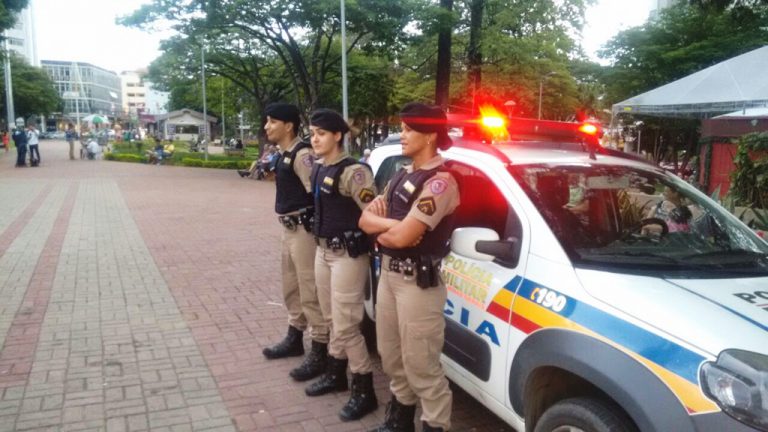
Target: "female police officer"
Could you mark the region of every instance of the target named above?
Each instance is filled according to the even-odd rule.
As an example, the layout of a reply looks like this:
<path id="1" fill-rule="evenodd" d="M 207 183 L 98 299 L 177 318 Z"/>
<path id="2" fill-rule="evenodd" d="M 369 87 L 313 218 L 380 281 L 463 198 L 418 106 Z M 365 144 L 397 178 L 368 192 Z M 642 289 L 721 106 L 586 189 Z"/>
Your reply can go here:
<path id="1" fill-rule="evenodd" d="M 439 262 L 448 252 L 447 244 L 452 230 L 451 215 L 459 203 L 458 186 L 455 179 L 445 168 L 437 150 L 450 148 L 451 141 L 447 134 L 445 113 L 439 108 L 411 102 L 403 108 L 400 114 L 402 125 L 401 141 L 403 154 L 412 158 L 413 164 L 404 168 L 394 176 L 381 196 L 377 197 L 363 212 L 359 225 L 366 233 L 377 234 L 382 255 L 381 276 L 378 287 L 376 323 L 378 346 L 383 368 L 390 378 L 390 387 L 393 397 L 389 404 L 384 424 L 375 430 L 381 432 L 414 431 L 413 420 L 416 402 L 420 399 L 423 413 L 421 418 L 424 432 L 449 430 L 452 396 L 439 360 L 444 340 L 444 324 L 443 310 L 447 295 L 446 289 L 439 276 Z"/>
<path id="2" fill-rule="evenodd" d="M 349 127 L 342 117 L 333 110 L 319 109 L 312 114 L 310 122 L 311 142 L 314 152 L 320 159 L 314 164 L 311 179 L 315 210 L 313 232 L 317 246 L 315 262 L 315 278 L 320 306 L 325 318 L 332 321 L 327 371 L 319 380 L 306 388 L 306 395 L 315 396 L 348 389 L 346 370 L 349 363 L 353 378 L 351 397 L 339 414 L 342 420 L 355 420 L 376 409 L 377 403 L 372 380 L 372 366 L 360 327 L 364 311 L 364 288 L 369 269 L 368 238 L 357 226 L 362 211 L 375 196 L 375 186 L 370 169 L 349 156 L 343 149 L 343 138 Z"/>

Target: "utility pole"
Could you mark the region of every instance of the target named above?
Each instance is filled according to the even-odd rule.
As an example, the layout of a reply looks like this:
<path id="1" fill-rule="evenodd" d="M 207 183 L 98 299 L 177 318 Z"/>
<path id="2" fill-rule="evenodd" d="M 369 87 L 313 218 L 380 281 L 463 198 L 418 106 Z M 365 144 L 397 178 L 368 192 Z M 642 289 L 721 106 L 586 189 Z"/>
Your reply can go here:
<path id="1" fill-rule="evenodd" d="M 343 112 L 342 114 L 345 121 L 349 122 L 348 101 L 347 53 L 346 34 L 345 2 L 346 0 L 340 0 L 341 39 L 342 80 L 342 108 Z M 350 151 L 350 134 L 348 133 L 345 137 L 344 147 L 346 151 Z"/>
<path id="2" fill-rule="evenodd" d="M 12 79 L 11 75 L 10 52 L 8 46 L 7 30 L 4 33 L 4 49 L 6 54 L 4 67 L 5 77 L 6 100 L 7 114 L 7 128 L 9 132 L 15 123 L 15 112 L 13 94 Z"/>
<path id="3" fill-rule="evenodd" d="M 208 161 L 208 143 L 209 139 L 208 128 L 207 112 L 206 91 L 205 68 L 205 47 L 204 42 L 201 48 L 201 60 L 202 66 L 201 70 L 202 78 L 202 87 L 203 109 L 203 119 L 204 133 L 203 138 L 205 141 L 205 160 Z"/>

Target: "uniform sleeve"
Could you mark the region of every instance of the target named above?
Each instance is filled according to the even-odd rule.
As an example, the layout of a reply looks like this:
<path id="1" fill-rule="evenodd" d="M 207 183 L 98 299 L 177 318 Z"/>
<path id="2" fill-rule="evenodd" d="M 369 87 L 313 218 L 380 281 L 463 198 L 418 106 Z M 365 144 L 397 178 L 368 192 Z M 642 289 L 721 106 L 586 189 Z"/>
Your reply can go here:
<path id="1" fill-rule="evenodd" d="M 310 149 L 306 148 L 297 152 L 296 159 L 293 164 L 294 171 L 304 186 L 307 193 L 311 192 L 311 173 L 314 162 L 314 156 Z"/>
<path id="2" fill-rule="evenodd" d="M 451 174 L 444 172 L 439 172 L 425 183 L 419 196 L 415 199 L 408 216 L 413 217 L 427 225 L 431 231 L 438 225 L 443 218 L 451 214 L 460 203 L 458 186 L 456 181 Z"/>
<path id="3" fill-rule="evenodd" d="M 376 197 L 376 190 L 373 175 L 370 169 L 360 164 L 354 164 L 345 168 L 340 178 L 339 191 L 341 195 L 351 197 L 362 210 Z"/>

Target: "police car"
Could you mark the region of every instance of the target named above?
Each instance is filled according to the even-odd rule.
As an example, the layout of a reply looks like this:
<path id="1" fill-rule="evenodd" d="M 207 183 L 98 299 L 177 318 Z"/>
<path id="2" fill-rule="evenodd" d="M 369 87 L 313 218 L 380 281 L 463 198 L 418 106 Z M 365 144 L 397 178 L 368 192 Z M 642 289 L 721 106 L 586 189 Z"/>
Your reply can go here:
<path id="1" fill-rule="evenodd" d="M 460 185 L 461 205 L 456 211 L 450 254 L 443 259 L 441 273 L 449 292 L 444 311 L 447 323 L 443 362 L 448 377 L 519 431 L 768 431 L 768 245 L 738 219 L 689 184 L 658 167 L 599 146 L 594 125 L 505 118 L 503 139 L 454 138 L 454 146 L 443 154 Z M 383 145 L 373 151 L 370 160 L 379 189 L 407 161 L 398 145 Z M 375 281 L 366 297 L 366 313 L 374 319 Z"/>

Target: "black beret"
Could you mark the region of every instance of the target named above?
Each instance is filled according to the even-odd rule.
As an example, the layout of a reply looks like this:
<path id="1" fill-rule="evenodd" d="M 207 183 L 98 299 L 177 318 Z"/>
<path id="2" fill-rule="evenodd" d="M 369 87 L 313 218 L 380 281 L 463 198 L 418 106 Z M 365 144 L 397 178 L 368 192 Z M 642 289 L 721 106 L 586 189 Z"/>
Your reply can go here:
<path id="1" fill-rule="evenodd" d="M 438 147 L 443 150 L 447 150 L 453 144 L 447 133 L 447 118 L 445 113 L 439 106 L 432 106 L 420 103 L 412 102 L 405 105 L 400 112 L 400 117 L 402 121 L 412 129 L 421 133 L 436 133 Z"/>
<path id="2" fill-rule="evenodd" d="M 340 114 L 333 110 L 329 109 L 318 109 L 312 113 L 310 120 L 310 125 L 332 132 L 341 132 L 343 135 L 349 131 L 349 127 L 347 123 Z"/>
<path id="3" fill-rule="evenodd" d="M 295 105 L 286 103 L 271 103 L 265 108 L 264 115 L 280 121 L 293 123 L 294 127 L 299 127 L 301 121 L 299 108 Z"/>

